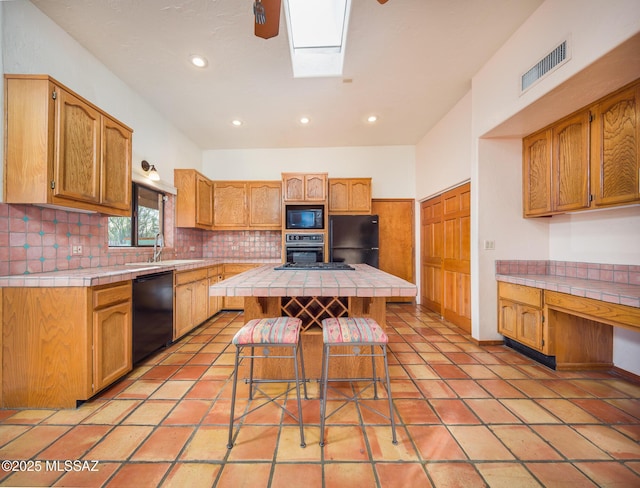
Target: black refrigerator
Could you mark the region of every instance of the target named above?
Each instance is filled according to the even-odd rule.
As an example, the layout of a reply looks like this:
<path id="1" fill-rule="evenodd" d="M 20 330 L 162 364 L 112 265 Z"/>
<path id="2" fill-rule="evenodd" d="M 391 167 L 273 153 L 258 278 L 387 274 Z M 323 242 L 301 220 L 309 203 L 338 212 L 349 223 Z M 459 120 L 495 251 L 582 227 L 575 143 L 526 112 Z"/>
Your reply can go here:
<path id="1" fill-rule="evenodd" d="M 349 264 L 367 264 L 377 268 L 379 264 L 379 228 L 377 215 L 338 215 L 329 217 L 329 262 L 343 262 Z"/>

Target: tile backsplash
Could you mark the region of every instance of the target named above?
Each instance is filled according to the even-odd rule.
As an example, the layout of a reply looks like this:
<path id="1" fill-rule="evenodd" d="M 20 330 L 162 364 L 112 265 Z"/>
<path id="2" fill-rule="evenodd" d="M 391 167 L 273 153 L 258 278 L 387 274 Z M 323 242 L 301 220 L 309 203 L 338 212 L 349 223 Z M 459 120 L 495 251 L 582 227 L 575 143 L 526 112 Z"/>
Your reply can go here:
<path id="1" fill-rule="evenodd" d="M 496 274 L 541 275 L 550 275 L 610 282 L 625 284 L 640 285 L 640 266 L 634 265 L 611 264 L 546 260 L 496 260 Z"/>
<path id="2" fill-rule="evenodd" d="M 152 249 L 147 247 L 133 248 L 110 248 L 108 244 L 107 227 L 108 217 L 101 214 L 72 212 L 62 209 L 29 205 L 0 204 L 0 275 L 14 275 L 116 265 L 134 261 L 148 261 L 152 254 Z M 166 246 L 163 255 L 165 259 L 214 258 L 236 258 L 241 259 L 262 258 L 281 258 L 281 233 L 277 231 L 207 231 L 173 227 L 173 201 L 171 197 L 166 208 L 165 231 Z M 71 252 L 77 245 L 81 248 L 78 254 Z"/>

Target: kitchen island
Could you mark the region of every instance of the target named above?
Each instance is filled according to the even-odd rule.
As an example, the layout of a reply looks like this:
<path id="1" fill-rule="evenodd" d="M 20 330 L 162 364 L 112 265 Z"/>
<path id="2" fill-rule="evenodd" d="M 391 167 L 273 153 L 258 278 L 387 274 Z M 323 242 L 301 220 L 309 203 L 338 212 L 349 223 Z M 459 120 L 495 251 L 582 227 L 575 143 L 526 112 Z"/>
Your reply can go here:
<path id="1" fill-rule="evenodd" d="M 280 266 L 266 265 L 245 272 L 210 286 L 210 296 L 243 296 L 245 305 L 244 314 L 245 321 L 257 318 L 286 315 L 300 318 L 303 323 L 303 344 L 306 371 L 308 378 L 319 378 L 322 346 L 321 322 L 326 317 L 360 316 L 374 318 L 384 329 L 386 325 L 386 297 L 413 297 L 417 292 L 416 285 L 365 264 L 354 264 L 350 270 L 314 269 L 275 269 Z M 364 373 L 370 366 L 369 362 L 356 361 L 352 358 L 341 358 L 332 368 L 331 374 L 339 374 L 341 368 L 348 368 L 350 374 Z M 271 367 L 266 365 L 262 373 L 268 376 L 275 373 Z M 283 373 L 278 365 L 277 372 Z"/>

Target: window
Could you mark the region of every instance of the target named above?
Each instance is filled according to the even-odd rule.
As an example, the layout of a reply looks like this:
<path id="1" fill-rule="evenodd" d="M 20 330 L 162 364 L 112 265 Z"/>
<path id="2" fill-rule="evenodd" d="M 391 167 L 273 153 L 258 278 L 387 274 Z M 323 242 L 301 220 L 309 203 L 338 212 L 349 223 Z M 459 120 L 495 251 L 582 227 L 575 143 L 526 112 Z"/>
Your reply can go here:
<path id="1" fill-rule="evenodd" d="M 162 192 L 133 183 L 133 190 L 132 217 L 108 217 L 108 239 L 110 247 L 132 247 L 153 246 L 157 233 L 164 233 L 164 202 L 166 198 Z"/>

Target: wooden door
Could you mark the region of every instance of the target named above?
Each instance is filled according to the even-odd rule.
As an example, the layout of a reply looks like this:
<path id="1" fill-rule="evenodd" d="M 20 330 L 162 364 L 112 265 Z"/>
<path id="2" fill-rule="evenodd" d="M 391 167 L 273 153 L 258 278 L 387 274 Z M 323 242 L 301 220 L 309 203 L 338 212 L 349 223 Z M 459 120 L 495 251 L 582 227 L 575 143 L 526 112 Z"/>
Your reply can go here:
<path id="1" fill-rule="evenodd" d="M 246 182 L 232 182 L 216 181 L 213 188 L 214 192 L 214 227 L 221 228 L 245 228 L 248 224 L 247 199 L 247 186 Z"/>
<path id="2" fill-rule="evenodd" d="M 546 130 L 527 137 L 523 140 L 523 216 L 536 216 L 549 214 L 552 210 L 552 200 L 551 177 L 552 139 L 550 130 Z"/>
<path id="3" fill-rule="evenodd" d="M 470 184 L 466 184 L 442 195 L 443 224 L 443 317 L 470 332 L 471 319 L 470 296 Z"/>
<path id="4" fill-rule="evenodd" d="M 102 138 L 101 188 L 101 203 L 112 208 L 123 210 L 126 215 L 131 209 L 131 131 L 108 117 L 103 117 Z"/>
<path id="5" fill-rule="evenodd" d="M 131 302 L 125 302 L 110 306 L 94 312 L 93 343 L 93 375 L 94 393 L 100 390 L 125 374 L 132 369 L 132 323 Z"/>
<path id="6" fill-rule="evenodd" d="M 100 200 L 100 166 L 99 157 L 100 153 L 101 121 L 101 114 L 96 110 L 78 98 L 63 90 L 57 89 L 58 103 L 57 108 L 55 169 L 55 181 L 54 196 L 85 202 L 98 204 Z"/>
<path id="7" fill-rule="evenodd" d="M 281 183 L 277 181 L 266 181 L 262 182 L 249 182 L 248 190 L 249 194 L 248 198 L 249 202 L 249 226 L 255 228 L 271 228 L 280 230 L 282 225 L 282 210 Z"/>
<path id="8" fill-rule="evenodd" d="M 414 215 L 415 201 L 411 199 L 374 199 L 371 204 L 372 213 L 379 216 L 379 266 L 381 270 L 411 282 L 415 284 L 415 230 L 415 222 Z M 414 302 L 414 297 L 389 297 L 386 301 L 403 302 Z"/>
<path id="9" fill-rule="evenodd" d="M 592 170 L 594 179 L 595 205 L 602 206 L 636 202 L 640 200 L 640 83 L 610 97 L 599 103 L 595 109 L 594 131 L 592 141 Z"/>
<path id="10" fill-rule="evenodd" d="M 552 161 L 553 175 L 552 179 L 553 197 L 553 210 L 563 212 L 588 208 L 590 200 L 589 161 L 589 148 L 590 114 L 588 110 L 579 113 L 554 125 L 552 129 L 552 137 L 553 157 Z"/>
<path id="11" fill-rule="evenodd" d="M 442 267 L 443 261 L 443 233 L 442 210 L 442 200 L 439 196 L 421 203 L 421 294 L 421 303 L 431 310 L 442 315 L 443 285 Z"/>

